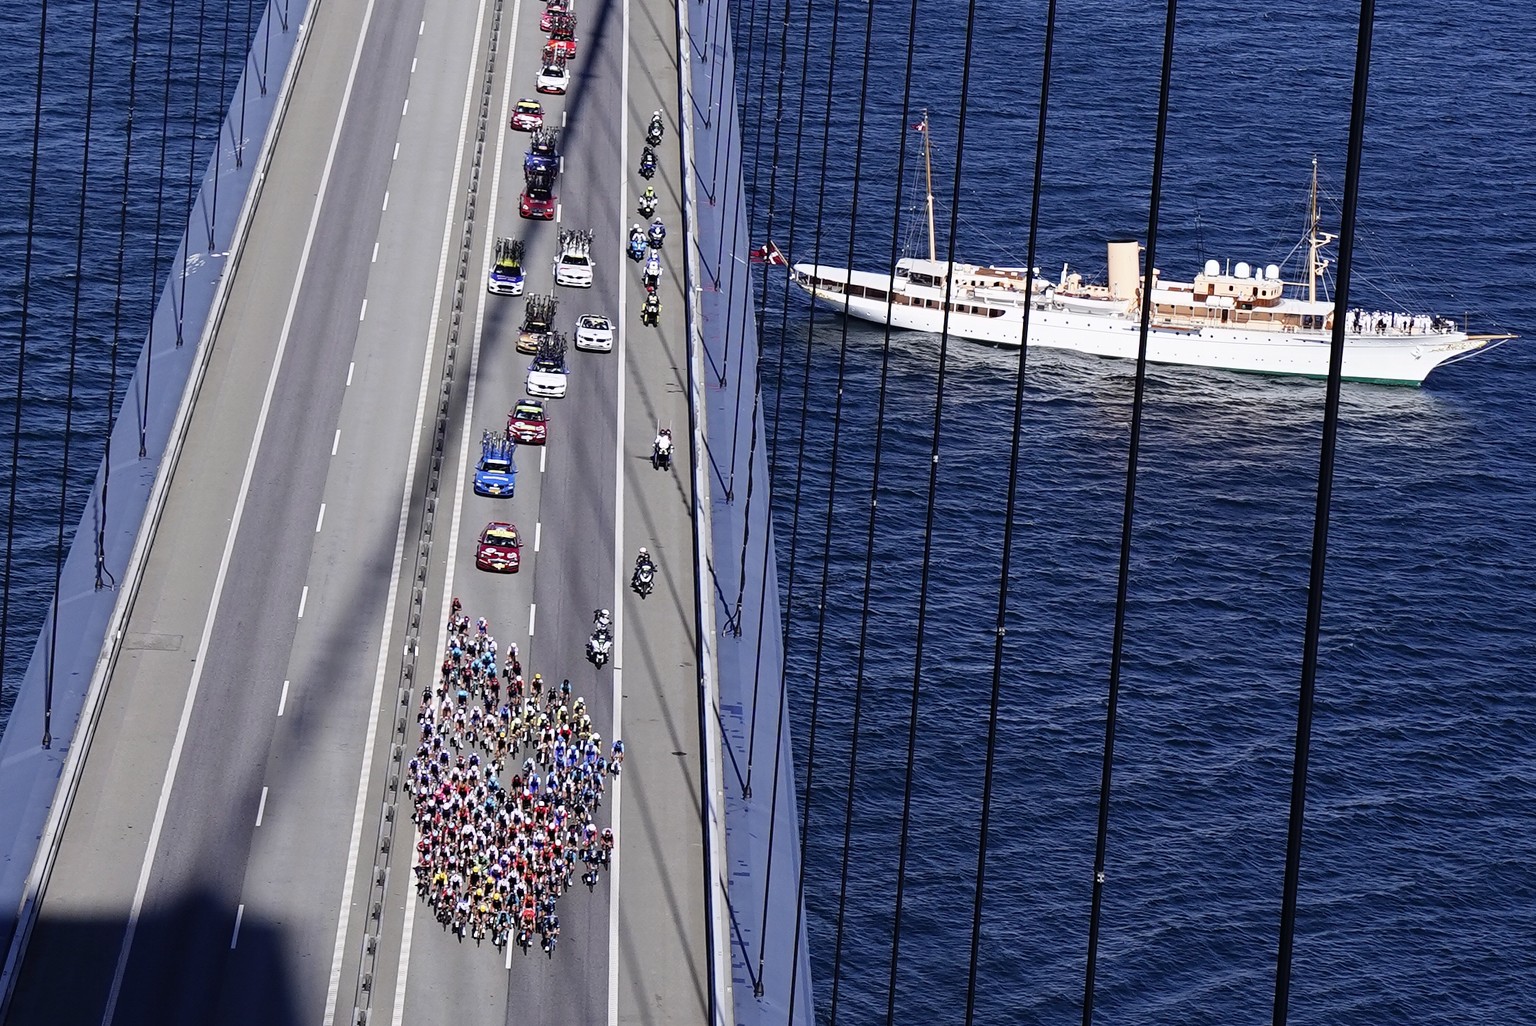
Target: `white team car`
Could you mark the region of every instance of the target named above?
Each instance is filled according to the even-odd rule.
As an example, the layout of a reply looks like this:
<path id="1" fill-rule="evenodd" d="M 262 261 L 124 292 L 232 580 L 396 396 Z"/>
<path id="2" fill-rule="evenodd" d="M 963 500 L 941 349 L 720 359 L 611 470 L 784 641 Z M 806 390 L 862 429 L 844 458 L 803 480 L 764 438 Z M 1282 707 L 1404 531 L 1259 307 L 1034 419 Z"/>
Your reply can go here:
<path id="1" fill-rule="evenodd" d="M 575 334 L 575 347 L 580 350 L 608 352 L 612 351 L 614 343 L 614 328 L 612 322 L 606 316 L 595 314 L 585 314 L 578 317 Z"/>
<path id="2" fill-rule="evenodd" d="M 583 250 L 571 251 L 567 250 L 559 256 L 555 269 L 555 283 L 560 286 L 580 288 L 590 288 L 593 284 L 593 276 L 592 261 L 589 254 Z"/>
<path id="3" fill-rule="evenodd" d="M 539 398 L 564 398 L 567 392 L 568 376 L 568 368 L 563 358 L 550 358 L 540 355 L 530 364 L 525 383 L 526 391 L 529 396 Z"/>
<path id="4" fill-rule="evenodd" d="M 563 64 L 546 64 L 541 69 L 537 77 L 536 90 L 542 94 L 564 95 L 569 87 L 569 72 Z"/>

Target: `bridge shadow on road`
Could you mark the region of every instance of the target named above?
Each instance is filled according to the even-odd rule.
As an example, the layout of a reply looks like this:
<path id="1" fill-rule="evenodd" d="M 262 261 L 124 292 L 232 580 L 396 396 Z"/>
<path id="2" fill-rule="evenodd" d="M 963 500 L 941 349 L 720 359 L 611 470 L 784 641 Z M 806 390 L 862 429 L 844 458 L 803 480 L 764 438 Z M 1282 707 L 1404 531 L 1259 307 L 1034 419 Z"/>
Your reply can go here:
<path id="1" fill-rule="evenodd" d="M 111 1022 L 117 1026 L 204 1026 L 208 1023 L 277 1026 L 318 1021 L 325 996 L 325 980 L 312 956 L 295 952 L 281 923 L 245 910 L 236 933 L 235 904 L 200 889 L 183 894 L 172 906 L 146 914 L 139 923 Z M 103 1023 L 125 932 L 121 914 L 93 918 L 45 913 L 37 921 L 4 1026 L 55 1026 Z M 299 994 L 298 971 L 309 968 L 309 994 Z"/>

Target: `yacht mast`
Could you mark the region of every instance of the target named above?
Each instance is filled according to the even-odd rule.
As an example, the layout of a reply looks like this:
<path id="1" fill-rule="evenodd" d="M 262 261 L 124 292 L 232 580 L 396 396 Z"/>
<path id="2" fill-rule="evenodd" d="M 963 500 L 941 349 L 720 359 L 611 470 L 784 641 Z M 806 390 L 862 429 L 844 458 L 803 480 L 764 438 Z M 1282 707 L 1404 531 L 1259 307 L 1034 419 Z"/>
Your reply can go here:
<path id="1" fill-rule="evenodd" d="M 1309 213 L 1310 221 L 1307 241 L 1309 246 L 1308 273 L 1308 302 L 1316 302 L 1317 278 L 1327 270 L 1330 262 L 1320 256 L 1322 248 L 1336 239 L 1334 234 L 1319 231 L 1320 219 L 1318 201 L 1318 162 L 1315 155 L 1312 162 L 1312 174 L 1309 198 Z"/>
<path id="2" fill-rule="evenodd" d="M 932 189 L 931 155 L 929 141 L 929 122 L 928 111 L 924 109 L 919 129 L 923 136 L 924 153 L 927 182 L 926 203 L 929 250 L 931 261 L 936 261 L 935 228 L 934 223 L 934 199 Z"/>

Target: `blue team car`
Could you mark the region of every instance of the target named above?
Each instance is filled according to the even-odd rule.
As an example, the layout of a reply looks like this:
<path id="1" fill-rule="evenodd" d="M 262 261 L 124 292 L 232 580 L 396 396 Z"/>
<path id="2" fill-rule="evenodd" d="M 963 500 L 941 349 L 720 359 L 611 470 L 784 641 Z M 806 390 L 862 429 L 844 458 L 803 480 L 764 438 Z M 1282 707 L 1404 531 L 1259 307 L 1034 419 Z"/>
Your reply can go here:
<path id="1" fill-rule="evenodd" d="M 474 494 L 499 498 L 509 498 L 514 495 L 516 475 L 514 452 L 516 443 L 506 432 L 493 433 L 486 431 L 482 438 L 482 453 L 474 471 L 473 486 Z"/>
<path id="2" fill-rule="evenodd" d="M 524 272 L 522 264 L 524 248 L 521 239 L 502 237 L 496 240 L 495 257 L 488 273 L 487 291 L 494 294 L 515 296 L 522 295 L 524 290 Z"/>

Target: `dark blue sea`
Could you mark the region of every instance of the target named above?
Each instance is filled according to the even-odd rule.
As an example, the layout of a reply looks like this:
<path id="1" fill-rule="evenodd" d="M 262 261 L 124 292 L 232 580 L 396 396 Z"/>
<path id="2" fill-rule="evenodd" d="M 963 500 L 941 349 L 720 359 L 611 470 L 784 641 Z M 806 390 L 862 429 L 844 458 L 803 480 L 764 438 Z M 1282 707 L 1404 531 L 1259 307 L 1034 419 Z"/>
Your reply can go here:
<path id="1" fill-rule="evenodd" d="M 974 978 L 978 1022 L 1062 1024 L 1080 1018 L 1134 371 L 1131 365 L 1032 352 L 1026 364 L 1008 579 L 1001 574 L 1019 354 L 953 343 L 939 381 L 938 339 L 896 336 L 811 309 L 768 278 L 763 371 L 798 775 L 808 806 L 806 902 L 820 1016 L 856 1025 L 886 1017 L 912 688 L 919 691 L 894 1021 L 963 1021 L 1000 584 L 1008 596 L 980 954 Z M 1434 373 L 1422 390 L 1346 387 L 1333 498 L 1291 1006 L 1291 1021 L 1322 1024 L 1536 1023 L 1536 685 L 1528 668 L 1536 651 L 1536 425 L 1530 341 Z M 1159 368 L 1149 373 L 1137 485 L 1095 1016 L 1103 1024 L 1259 1022 L 1270 1017 L 1324 394 L 1322 384 Z M 142 6 L 138 63 L 131 61 L 134 4 L 100 5 L 94 88 L 89 81 L 91 2 L 50 3 L 37 200 L 29 218 L 39 8 L 29 6 L 0 37 L 0 462 L 8 522 L 3 667 L 8 688 L 24 667 L 51 594 L 61 504 L 67 544 L 101 454 L 99 440 L 134 359 L 246 48 L 247 6 L 185 1 Z M 1039 92 L 1044 4 L 977 4 L 958 203 L 954 192 L 967 5 L 919 4 L 909 112 L 903 116 L 908 4 L 876 5 L 860 175 L 854 182 L 866 6 L 741 0 L 735 11 L 756 228 L 797 257 L 846 262 L 885 269 L 893 246 L 915 245 L 911 182 L 896 181 L 897 156 L 923 106 L 931 111 L 941 248 L 954 210 L 960 258 L 1023 264 Z M 1384 0 L 1377 9 L 1354 296 L 1359 303 L 1466 314 L 1477 328 L 1534 334 L 1536 102 L 1527 70 L 1536 11 L 1523 4 Z M 1157 262 L 1175 277 L 1210 257 L 1271 263 L 1301 236 L 1312 156 L 1334 201 L 1341 195 L 1356 28 L 1352 4 L 1293 2 L 1180 6 Z M 1058 11 L 1037 263 L 1102 268 L 1105 238 L 1145 236 L 1163 29 L 1160 5 L 1068 0 Z M 122 206 L 129 75 L 136 67 L 134 133 Z M 93 111 L 83 239 L 79 234 L 86 109 Z M 858 772 L 849 774 L 857 697 Z M 937 488 L 928 481 L 938 431 Z"/>
<path id="2" fill-rule="evenodd" d="M 938 338 L 897 334 L 810 308 L 775 272 L 767 277 L 763 371 L 798 779 L 809 808 L 806 894 L 819 1015 L 852 1024 L 886 1021 L 897 885 L 903 902 L 894 1002 L 896 1023 L 964 1022 L 1000 584 L 1008 595 L 980 953 L 974 976 L 977 1022 L 1061 1024 L 1081 1017 L 1135 365 L 1031 352 L 1025 372 L 1009 569 L 1001 574 L 1019 354 L 952 342 L 940 377 Z M 1536 465 L 1533 339 L 1436 372 L 1423 388 L 1345 387 L 1328 548 L 1290 1013 L 1294 1023 L 1332 1024 L 1536 1023 Z M 1155 367 L 1149 372 L 1136 489 L 1095 1007 L 1096 1024 L 1250 1024 L 1271 1018 L 1325 389 L 1323 383 Z M 955 190 L 968 5 L 919 4 L 908 113 L 902 115 L 910 4 L 875 5 L 862 152 L 858 152 L 866 6 L 744 0 L 736 22 L 756 245 L 770 236 L 795 259 L 848 263 L 872 270 L 889 268 L 893 245 L 925 247 L 911 189 L 921 107 L 930 110 L 941 259 L 956 205 L 958 258 L 1019 266 L 1026 258 L 1046 4 L 977 3 L 958 199 Z M 1353 300 L 1368 307 L 1434 310 L 1485 329 L 1534 334 L 1536 106 L 1528 69 L 1536 8 L 1511 2 L 1387 0 L 1376 7 Z M 1189 277 L 1209 258 L 1277 263 L 1303 234 L 1312 158 L 1321 166 L 1326 227 L 1338 227 L 1359 10 L 1347 2 L 1276 3 L 1179 4 L 1157 258 L 1168 277 Z M 1103 274 L 1106 238 L 1146 238 L 1163 34 L 1163 5 L 1069 0 L 1059 4 L 1036 264 Z M 918 688 L 907 872 L 897 877 L 913 688 Z M 909 182 L 895 178 L 904 143 Z"/>
<path id="3" fill-rule="evenodd" d="M 55 0 L 43 5 L 9 4 L 0 43 L 0 350 L 0 518 L 5 524 L 0 622 L 0 728 L 4 724 L 52 597 L 60 552 L 67 552 L 101 461 L 109 419 L 116 416 L 149 325 L 149 314 L 170 272 L 196 189 L 213 154 L 214 141 L 253 43 L 260 52 L 263 0 L 189 0 L 107 3 L 96 0 Z"/>

